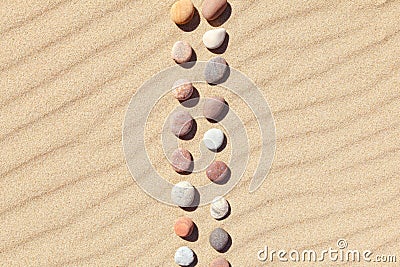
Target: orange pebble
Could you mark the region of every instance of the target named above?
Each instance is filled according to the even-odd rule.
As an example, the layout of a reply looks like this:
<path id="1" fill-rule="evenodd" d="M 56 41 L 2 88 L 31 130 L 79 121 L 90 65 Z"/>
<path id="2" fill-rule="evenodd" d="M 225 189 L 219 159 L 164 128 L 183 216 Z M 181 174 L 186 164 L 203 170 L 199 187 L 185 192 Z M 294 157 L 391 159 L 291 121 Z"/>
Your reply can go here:
<path id="1" fill-rule="evenodd" d="M 181 237 L 185 237 L 189 236 L 192 232 L 194 228 L 194 224 L 192 220 L 190 218 L 186 217 L 181 217 L 175 222 L 174 229 L 175 233 L 179 236 Z"/>
<path id="2" fill-rule="evenodd" d="M 210 263 L 210 267 L 228 267 L 230 266 L 229 262 L 225 259 L 220 257 L 215 259 Z"/>

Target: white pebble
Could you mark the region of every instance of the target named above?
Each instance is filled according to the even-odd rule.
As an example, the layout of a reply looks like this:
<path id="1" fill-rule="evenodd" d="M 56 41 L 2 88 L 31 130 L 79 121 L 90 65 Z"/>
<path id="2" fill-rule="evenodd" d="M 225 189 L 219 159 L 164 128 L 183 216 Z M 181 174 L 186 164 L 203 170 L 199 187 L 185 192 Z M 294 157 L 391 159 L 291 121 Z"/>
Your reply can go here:
<path id="1" fill-rule="evenodd" d="M 195 190 L 191 183 L 190 183 L 186 181 L 182 181 L 178 183 L 172 188 L 171 194 L 171 198 L 173 202 L 177 205 L 181 207 L 190 207 L 193 202 L 194 202 L 195 194 Z"/>
<path id="2" fill-rule="evenodd" d="M 226 31 L 224 28 L 220 28 L 218 29 L 210 30 L 206 32 L 203 36 L 203 42 L 206 47 L 210 49 L 215 49 L 221 46 L 223 43 L 225 39 L 226 35 Z"/>
<path id="3" fill-rule="evenodd" d="M 211 216 L 216 219 L 221 219 L 227 215 L 229 211 L 229 206 L 228 202 L 224 197 L 220 196 L 219 196 L 215 198 L 214 198 L 211 204 L 210 209 Z"/>
<path id="4" fill-rule="evenodd" d="M 224 134 L 220 129 L 212 128 L 205 133 L 203 137 L 203 141 L 206 147 L 211 150 L 216 150 L 222 146 L 224 139 Z"/>
<path id="5" fill-rule="evenodd" d="M 189 266 L 194 260 L 194 253 L 190 248 L 186 246 L 181 246 L 183 247 L 178 248 L 175 254 L 174 259 L 176 263 L 177 264 L 181 266 Z"/>

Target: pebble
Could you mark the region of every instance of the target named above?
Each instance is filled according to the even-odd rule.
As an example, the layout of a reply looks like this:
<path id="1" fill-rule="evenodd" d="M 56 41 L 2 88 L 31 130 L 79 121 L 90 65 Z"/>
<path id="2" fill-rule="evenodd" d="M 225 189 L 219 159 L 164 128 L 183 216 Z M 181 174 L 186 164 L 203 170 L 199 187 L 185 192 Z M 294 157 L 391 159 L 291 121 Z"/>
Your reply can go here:
<path id="1" fill-rule="evenodd" d="M 218 220 L 223 218 L 228 214 L 229 210 L 229 204 L 227 200 L 223 197 L 221 196 L 217 196 L 219 197 L 214 198 L 211 204 L 210 208 L 210 212 L 212 217 Z"/>
<path id="2" fill-rule="evenodd" d="M 194 252 L 190 248 L 186 246 L 183 246 L 178 248 L 175 254 L 174 259 L 176 263 L 177 264 L 181 266 L 188 266 L 193 263 L 194 259 Z"/>
<path id="3" fill-rule="evenodd" d="M 202 7 L 202 14 L 204 17 L 206 19 L 210 21 L 214 20 L 220 16 L 225 10 L 227 6 L 227 0 L 205 0 Z"/>
<path id="4" fill-rule="evenodd" d="M 192 48 L 189 43 L 188 43 L 184 41 L 177 41 L 173 46 L 171 54 L 172 58 L 176 63 L 180 64 L 184 63 L 189 62 L 192 56 L 192 52 L 193 52 Z"/>
<path id="5" fill-rule="evenodd" d="M 193 231 L 194 227 L 194 224 L 191 218 L 183 216 L 185 217 L 181 217 L 175 222 L 174 229 L 175 233 L 179 236 L 181 237 L 185 237 L 190 236 Z"/>
<path id="6" fill-rule="evenodd" d="M 215 259 L 210 263 L 210 267 L 230 267 L 230 266 L 229 262 L 225 259 L 221 257 Z"/>
<path id="7" fill-rule="evenodd" d="M 210 30 L 208 31 L 204 34 L 202 39 L 205 46 L 209 49 L 215 49 L 221 46 L 223 43 L 225 39 L 226 34 L 226 30 L 224 28 L 220 28 L 218 29 Z"/>
<path id="8" fill-rule="evenodd" d="M 182 110 L 183 111 L 178 111 L 174 112 L 171 116 L 170 127 L 171 131 L 175 136 L 180 137 L 184 136 L 190 132 L 192 128 L 193 124 L 193 119 L 189 112 Z"/>
<path id="9" fill-rule="evenodd" d="M 203 141 L 206 147 L 211 150 L 217 150 L 220 148 L 224 141 L 224 134 L 221 130 L 216 128 L 212 128 L 205 133 L 203 137 Z"/>
<path id="10" fill-rule="evenodd" d="M 170 11 L 170 15 L 173 22 L 179 25 L 182 25 L 187 23 L 193 18 L 195 11 L 195 9 L 193 3 L 189 0 L 179 0 L 173 4 Z"/>
<path id="11" fill-rule="evenodd" d="M 208 98 L 204 101 L 203 112 L 204 117 L 211 120 L 218 121 L 220 118 L 223 112 L 225 107 L 227 107 L 226 102 L 225 104 L 225 99 L 221 97 L 211 97 L 209 98 Z"/>
<path id="12" fill-rule="evenodd" d="M 210 84 L 215 84 L 221 80 L 223 79 L 227 72 L 228 68 L 227 62 L 226 62 L 224 58 L 218 56 L 209 60 L 206 65 L 205 72 L 204 70 L 205 80 Z"/>
<path id="13" fill-rule="evenodd" d="M 187 100 L 192 95 L 193 91 L 193 86 L 191 82 L 189 80 L 185 79 L 178 79 L 173 85 L 173 90 L 172 92 L 175 98 L 180 101 Z"/>
<path id="14" fill-rule="evenodd" d="M 188 182 L 186 181 L 182 181 L 178 183 L 172 188 L 171 194 L 171 198 L 172 200 L 177 206 L 182 207 L 190 207 L 190 206 L 193 202 L 195 198 L 195 191 L 194 187 Z"/>
<path id="15" fill-rule="evenodd" d="M 220 252 L 228 245 L 229 240 L 229 236 L 227 232 L 224 229 L 220 228 L 215 228 L 210 235 L 209 240 L 211 246 L 216 250 Z"/>
<path id="16" fill-rule="evenodd" d="M 217 183 L 220 182 L 221 182 L 228 178 L 229 172 L 228 166 L 223 162 L 221 161 L 215 161 L 207 167 L 206 172 L 207 177 L 212 181 Z"/>
<path id="17" fill-rule="evenodd" d="M 179 173 L 186 172 L 190 172 L 192 165 L 192 156 L 190 152 L 186 149 L 182 148 L 176 148 L 178 149 L 174 150 L 171 156 L 171 165 L 175 171 Z"/>

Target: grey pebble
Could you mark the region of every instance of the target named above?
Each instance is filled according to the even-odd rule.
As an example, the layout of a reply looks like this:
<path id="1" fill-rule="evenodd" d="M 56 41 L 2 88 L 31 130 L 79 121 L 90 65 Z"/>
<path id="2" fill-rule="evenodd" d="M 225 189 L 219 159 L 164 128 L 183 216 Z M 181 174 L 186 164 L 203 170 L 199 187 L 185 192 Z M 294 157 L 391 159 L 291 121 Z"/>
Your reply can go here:
<path id="1" fill-rule="evenodd" d="M 214 231 L 210 234 L 209 241 L 211 246 L 216 250 L 220 252 L 228 245 L 229 239 L 229 235 L 224 229 L 220 228 L 217 228 L 213 230 Z"/>
<path id="2" fill-rule="evenodd" d="M 229 67 L 228 67 L 227 63 L 224 58 L 223 58 L 219 56 L 213 58 L 208 61 L 204 72 L 206 82 L 210 84 L 215 84 L 221 81 L 226 75 Z"/>
<path id="3" fill-rule="evenodd" d="M 174 112 L 171 116 L 170 127 L 171 131 L 175 136 L 180 137 L 181 137 L 187 134 L 191 131 L 193 124 L 193 119 L 191 115 L 186 111 L 182 110 L 183 111 L 178 111 Z"/>
<path id="4" fill-rule="evenodd" d="M 182 207 L 190 207 L 193 202 L 194 202 L 195 196 L 195 189 L 192 185 L 192 184 L 187 181 L 182 181 L 178 183 L 172 188 L 171 194 L 171 198 L 172 200 L 177 206 Z"/>
<path id="5" fill-rule="evenodd" d="M 181 266 L 188 266 L 193 263 L 194 259 L 194 252 L 190 248 L 186 246 L 181 246 L 183 247 L 179 247 L 176 252 L 174 257 L 175 263 Z"/>
<path id="6" fill-rule="evenodd" d="M 207 98 L 204 102 L 203 111 L 203 116 L 210 120 L 218 121 L 220 120 L 225 108 L 227 108 L 227 106 L 223 97 L 218 97 L 214 96 L 214 97 Z"/>

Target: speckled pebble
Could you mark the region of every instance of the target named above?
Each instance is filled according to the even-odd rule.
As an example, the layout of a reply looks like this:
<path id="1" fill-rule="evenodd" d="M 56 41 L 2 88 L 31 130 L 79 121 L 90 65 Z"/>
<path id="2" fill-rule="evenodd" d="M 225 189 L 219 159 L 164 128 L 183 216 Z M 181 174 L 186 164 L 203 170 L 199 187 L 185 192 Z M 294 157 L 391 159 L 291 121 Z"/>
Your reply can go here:
<path id="1" fill-rule="evenodd" d="M 203 3 L 202 10 L 202 14 L 204 17 L 206 19 L 210 21 L 214 20 L 220 16 L 223 13 L 227 6 L 227 0 L 205 0 Z"/>
<path id="2" fill-rule="evenodd" d="M 206 67 L 204 73 L 206 82 L 210 84 L 215 84 L 222 81 L 226 76 L 229 67 L 228 67 L 227 63 L 224 58 L 223 58 L 219 56 L 212 58 L 207 62 Z"/>
<path id="3" fill-rule="evenodd" d="M 225 217 L 228 214 L 229 210 L 229 204 L 227 200 L 223 197 L 221 196 L 217 196 L 219 197 L 214 198 L 211 204 L 210 209 L 210 213 L 213 218 L 217 219 L 221 219 Z"/>
<path id="4" fill-rule="evenodd" d="M 179 79 L 172 85 L 173 90 L 172 92 L 174 96 L 177 100 L 182 101 L 187 100 L 192 95 L 193 91 L 193 86 L 191 82 L 189 80 L 185 79 Z"/>
<path id="5" fill-rule="evenodd" d="M 221 228 L 217 228 L 211 232 L 209 239 L 210 245 L 216 250 L 220 252 L 228 245 L 229 240 L 229 236 L 227 232 L 223 229 Z"/>
<path id="6" fill-rule="evenodd" d="M 179 247 L 176 252 L 174 257 L 175 263 L 181 266 L 189 266 L 194 260 L 194 253 L 190 248 L 186 246 L 181 246 L 183 247 Z"/>
<path id="7" fill-rule="evenodd" d="M 172 200 L 177 206 L 182 207 L 190 207 L 193 202 L 194 202 L 195 196 L 195 190 L 193 186 L 188 182 L 187 181 L 183 181 L 178 183 L 172 188 L 171 194 L 171 198 Z"/>
<path id="8" fill-rule="evenodd" d="M 184 136 L 190 132 L 192 128 L 193 124 L 193 119 L 191 115 L 186 111 L 182 110 L 183 111 L 176 111 L 171 115 L 170 126 L 171 131 L 175 136 L 180 137 Z"/>
<path id="9" fill-rule="evenodd" d="M 208 119 L 218 121 L 220 118 L 223 112 L 225 107 L 227 108 L 227 106 L 225 102 L 225 99 L 221 97 L 214 97 L 216 96 L 208 98 L 204 101 L 203 111 L 203 115 Z"/>
<path id="10" fill-rule="evenodd" d="M 222 130 L 216 128 L 212 128 L 205 133 L 203 137 L 203 141 L 206 147 L 211 150 L 217 150 L 220 148 L 224 141 L 224 134 L 222 131 Z"/>
<path id="11" fill-rule="evenodd" d="M 177 41 L 173 46 L 171 53 L 171 56 L 174 61 L 179 64 L 189 62 L 192 56 L 192 48 L 189 43 L 188 43 L 184 41 Z"/>
<path id="12" fill-rule="evenodd" d="M 173 152 L 171 156 L 171 165 L 175 171 L 179 173 L 188 172 L 191 170 L 192 164 L 192 156 L 190 152 L 186 149 L 182 148 L 178 148 L 173 151 Z"/>
<path id="13" fill-rule="evenodd" d="M 170 11 L 170 15 L 173 22 L 179 25 L 182 25 L 188 23 L 193 17 L 195 10 L 193 3 L 189 0 L 179 0 L 173 4 Z"/>
<path id="14" fill-rule="evenodd" d="M 174 229 L 175 233 L 179 236 L 181 237 L 185 237 L 189 236 L 193 232 L 194 226 L 193 220 L 189 218 L 184 216 L 185 217 L 181 217 L 175 222 Z"/>
<path id="15" fill-rule="evenodd" d="M 214 259 L 210 264 L 209 266 L 212 267 L 230 267 L 230 266 L 229 262 L 225 259 L 221 257 Z"/>
<path id="16" fill-rule="evenodd" d="M 206 174 L 209 179 L 214 182 L 217 183 L 225 181 L 228 177 L 229 175 L 229 171 L 228 167 L 224 162 L 220 161 L 215 161 L 209 165 L 206 170 Z"/>
<path id="17" fill-rule="evenodd" d="M 220 29 L 216 29 L 210 30 L 208 31 L 204 34 L 202 39 L 205 46 L 209 49 L 215 49 L 221 46 L 223 43 L 225 39 L 226 34 L 226 30 L 223 28 L 218 28 Z"/>

